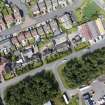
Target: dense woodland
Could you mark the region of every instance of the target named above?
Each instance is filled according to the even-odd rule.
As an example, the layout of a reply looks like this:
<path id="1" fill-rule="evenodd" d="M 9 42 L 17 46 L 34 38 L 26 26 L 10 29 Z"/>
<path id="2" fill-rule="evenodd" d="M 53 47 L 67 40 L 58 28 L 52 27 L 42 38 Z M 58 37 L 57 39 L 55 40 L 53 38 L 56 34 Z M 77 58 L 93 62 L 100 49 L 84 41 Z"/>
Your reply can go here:
<path id="1" fill-rule="evenodd" d="M 39 73 L 36 75 L 32 77 L 28 77 L 21 82 L 17 84 L 14 86 L 8 88 L 6 92 L 5 99 L 6 105 L 42 105 L 57 95 L 58 95 L 59 91 L 59 87 L 57 81 L 55 79 L 53 74 L 51 73 L 53 72 L 48 72 L 42 71 L 44 72 Z"/>
<path id="2" fill-rule="evenodd" d="M 101 48 L 103 49 L 99 49 L 91 53 L 86 54 L 83 56 L 82 57 L 73 59 L 66 63 L 65 67 L 62 70 L 62 74 L 64 75 L 64 79 L 68 86 L 71 88 L 77 87 L 85 84 L 89 84 L 91 81 L 99 76 L 104 74 L 105 72 L 105 48 Z"/>

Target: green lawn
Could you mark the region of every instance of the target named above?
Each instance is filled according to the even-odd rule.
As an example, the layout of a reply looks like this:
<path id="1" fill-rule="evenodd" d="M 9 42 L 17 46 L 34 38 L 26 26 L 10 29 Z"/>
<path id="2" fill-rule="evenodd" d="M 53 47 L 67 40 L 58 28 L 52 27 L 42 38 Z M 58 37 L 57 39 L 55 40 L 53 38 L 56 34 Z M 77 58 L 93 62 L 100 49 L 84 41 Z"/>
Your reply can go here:
<path id="1" fill-rule="evenodd" d="M 97 5 L 93 0 L 85 0 L 81 6 L 81 7 L 78 8 L 75 13 L 77 17 L 78 22 L 81 24 L 88 21 L 96 19 L 99 15 L 104 15 L 105 14 L 102 9 L 98 6 Z"/>
<path id="2" fill-rule="evenodd" d="M 90 43 L 88 42 L 83 42 L 79 43 L 78 45 L 76 45 L 74 49 L 77 51 L 79 51 L 85 48 L 89 48 L 90 47 Z"/>
<path id="3" fill-rule="evenodd" d="M 79 98 L 77 96 L 73 96 L 70 102 L 70 105 L 79 105 Z"/>
<path id="4" fill-rule="evenodd" d="M 55 97 L 53 100 L 55 104 L 53 105 L 66 105 L 63 99 L 62 95 L 58 95 L 60 96 Z M 73 96 L 71 100 L 70 98 L 70 102 L 69 105 L 79 105 L 79 100 L 78 96 Z"/>
<path id="5" fill-rule="evenodd" d="M 64 78 L 62 71 L 64 68 L 65 64 L 61 65 L 58 67 L 58 72 L 60 76 L 60 80 L 61 79 L 64 86 L 64 87 L 69 89 L 69 87 L 67 83 Z"/>
<path id="6" fill-rule="evenodd" d="M 12 11 L 10 7 L 5 5 L 5 4 L 4 0 L 0 0 L 0 12 L 3 13 L 4 16 L 11 15 L 12 13 Z"/>

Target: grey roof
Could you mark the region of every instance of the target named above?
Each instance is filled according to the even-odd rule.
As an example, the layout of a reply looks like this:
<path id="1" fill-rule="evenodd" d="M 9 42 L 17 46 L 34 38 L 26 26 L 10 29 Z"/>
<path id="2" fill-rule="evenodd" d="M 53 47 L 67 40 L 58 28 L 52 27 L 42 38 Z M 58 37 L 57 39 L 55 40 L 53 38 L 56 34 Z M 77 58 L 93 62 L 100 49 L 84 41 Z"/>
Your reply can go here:
<path id="1" fill-rule="evenodd" d="M 91 29 L 92 37 L 95 38 L 100 35 L 98 28 L 96 25 L 97 24 L 93 21 L 87 23 L 89 27 L 90 31 Z"/>
<path id="2" fill-rule="evenodd" d="M 55 20 L 52 20 L 50 23 L 51 26 L 54 33 L 54 35 L 59 35 L 61 32 Z"/>
<path id="3" fill-rule="evenodd" d="M 48 24 L 45 24 L 43 27 L 46 33 L 47 32 L 51 32 L 51 30 Z"/>
<path id="4" fill-rule="evenodd" d="M 8 40 L 0 41 L 0 49 L 1 49 L 5 48 L 9 50 L 12 46 L 12 45 L 9 39 L 6 39 Z"/>

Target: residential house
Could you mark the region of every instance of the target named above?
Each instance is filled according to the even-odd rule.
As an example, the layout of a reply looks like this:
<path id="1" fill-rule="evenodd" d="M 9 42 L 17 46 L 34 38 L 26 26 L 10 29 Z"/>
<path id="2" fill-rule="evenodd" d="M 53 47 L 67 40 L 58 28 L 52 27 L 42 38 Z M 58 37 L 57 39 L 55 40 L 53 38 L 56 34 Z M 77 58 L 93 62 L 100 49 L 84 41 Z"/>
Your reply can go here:
<path id="1" fill-rule="evenodd" d="M 22 17 L 19 9 L 16 5 L 12 5 L 13 12 L 15 20 L 16 25 L 23 23 L 22 22 Z"/>
<path id="2" fill-rule="evenodd" d="M 30 31 L 25 31 L 23 32 L 25 37 L 29 44 L 35 43 L 34 42 L 34 37 L 32 35 Z"/>
<path id="3" fill-rule="evenodd" d="M 17 36 L 13 37 L 11 39 L 12 44 L 17 48 L 21 47 L 20 46 L 20 43 L 17 37 Z"/>
<path id="4" fill-rule="evenodd" d="M 100 34 L 100 33 L 96 24 L 95 21 L 91 21 L 87 23 L 92 34 L 92 38 L 94 39 L 98 37 Z"/>
<path id="5" fill-rule="evenodd" d="M 102 40 L 105 34 L 105 30 L 102 22 L 100 18 L 96 19 L 98 20 L 88 22 L 84 24 L 82 24 L 82 25 L 78 27 L 80 35 L 81 36 L 85 38 L 85 40 L 87 40 L 92 44 L 93 44 L 98 41 Z"/>
<path id="6" fill-rule="evenodd" d="M 58 0 L 51 0 L 53 5 L 53 9 L 54 11 L 58 8 L 59 4 L 58 5 Z"/>
<path id="7" fill-rule="evenodd" d="M 38 6 L 41 14 L 44 15 L 46 14 L 47 10 L 46 5 L 44 0 L 39 0 L 38 2 Z"/>
<path id="8" fill-rule="evenodd" d="M 92 40 L 92 35 L 91 30 L 90 30 L 88 25 L 86 24 L 82 24 L 82 25 L 78 27 L 80 35 L 81 36 L 85 38 L 87 40 Z"/>
<path id="9" fill-rule="evenodd" d="M 52 52 L 53 54 L 53 48 L 47 48 L 43 50 L 42 55 L 45 57 L 51 54 Z"/>
<path id="10" fill-rule="evenodd" d="M 53 33 L 51 28 L 49 24 L 50 23 L 45 23 L 43 26 L 44 29 L 47 35 L 48 34 Z"/>
<path id="11" fill-rule="evenodd" d="M 67 34 L 63 34 L 58 36 L 57 36 L 53 38 L 54 49 L 59 52 L 65 51 L 69 49 L 69 47 L 70 47 L 68 43 L 68 39 L 66 35 Z"/>
<path id="12" fill-rule="evenodd" d="M 46 37 L 46 34 L 42 26 L 42 25 L 38 27 L 37 28 L 38 35 L 42 36 L 40 37 L 42 38 Z"/>
<path id="13" fill-rule="evenodd" d="M 70 15 L 69 14 L 65 14 L 61 16 L 58 18 L 58 19 L 60 23 L 62 26 L 63 27 L 66 29 L 68 29 L 72 28 L 72 24 L 73 24 L 71 20 L 70 19 Z"/>
<path id="14" fill-rule="evenodd" d="M 12 15 L 8 15 L 4 17 L 7 27 L 10 28 L 13 24 L 14 26 L 14 19 Z"/>
<path id="15" fill-rule="evenodd" d="M 47 12 L 49 12 L 53 11 L 53 6 L 51 0 L 45 0 L 45 1 L 47 8 Z"/>
<path id="16" fill-rule="evenodd" d="M 11 41 L 9 39 L 5 39 L 7 40 L 0 41 L 0 52 L 2 52 L 6 54 L 11 51 L 12 46 L 13 48 Z"/>
<path id="17" fill-rule="evenodd" d="M 4 31 L 6 28 L 5 24 L 2 17 L 0 17 L 0 32 Z"/>
<path id="18" fill-rule="evenodd" d="M 26 38 L 25 37 L 24 33 L 22 32 L 20 32 L 17 37 L 22 46 L 26 46 L 28 43 Z"/>
<path id="19" fill-rule="evenodd" d="M 28 46 L 30 47 L 26 47 L 22 52 L 22 56 L 23 56 L 25 61 L 29 60 L 28 59 L 37 58 L 35 57 L 39 58 L 37 56 L 38 50 L 37 46 Z M 34 60 L 35 60 L 36 59 L 34 59 Z"/>
<path id="20" fill-rule="evenodd" d="M 54 36 L 59 35 L 60 35 L 62 31 L 60 29 L 56 21 L 57 20 L 51 20 L 50 23 L 50 25 L 52 29 Z"/>
<path id="21" fill-rule="evenodd" d="M 67 0 L 68 3 L 72 5 L 74 2 L 74 0 Z"/>
<path id="22" fill-rule="evenodd" d="M 67 5 L 67 1 L 65 0 L 58 0 L 60 6 L 62 7 L 66 7 Z"/>
<path id="23" fill-rule="evenodd" d="M 36 2 L 36 5 L 32 6 L 32 12 L 33 16 L 37 16 L 41 13 L 40 12 L 39 8 Z"/>
<path id="24" fill-rule="evenodd" d="M 34 36 L 38 34 L 36 30 L 36 29 L 32 30 L 30 32 L 33 37 L 36 37 Z"/>

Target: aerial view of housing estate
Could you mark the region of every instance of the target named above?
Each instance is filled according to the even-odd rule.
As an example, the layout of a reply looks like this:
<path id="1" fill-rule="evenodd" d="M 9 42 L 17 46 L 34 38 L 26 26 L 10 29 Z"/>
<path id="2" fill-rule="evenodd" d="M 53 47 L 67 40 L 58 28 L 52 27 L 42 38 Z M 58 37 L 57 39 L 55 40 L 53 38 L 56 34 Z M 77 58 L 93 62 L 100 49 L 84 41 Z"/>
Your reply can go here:
<path id="1" fill-rule="evenodd" d="M 0 0 L 0 105 L 105 105 L 105 0 Z"/>

